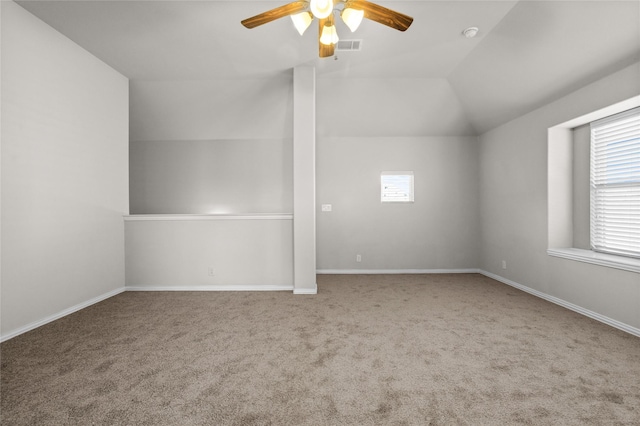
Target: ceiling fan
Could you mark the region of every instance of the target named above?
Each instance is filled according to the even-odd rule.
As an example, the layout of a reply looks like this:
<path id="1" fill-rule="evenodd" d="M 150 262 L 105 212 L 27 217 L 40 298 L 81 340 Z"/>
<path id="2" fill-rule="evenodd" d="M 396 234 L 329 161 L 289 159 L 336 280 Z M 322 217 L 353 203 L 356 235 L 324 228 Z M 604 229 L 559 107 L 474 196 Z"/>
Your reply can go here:
<path id="1" fill-rule="evenodd" d="M 334 12 L 338 13 L 347 26 L 354 32 L 360 24 L 363 18 L 369 19 L 400 31 L 406 31 L 413 21 L 412 17 L 386 8 L 365 0 L 300 0 L 278 7 L 241 21 L 242 25 L 250 29 L 289 15 L 301 36 L 312 22 L 314 17 L 318 19 L 319 37 L 319 57 L 330 57 L 334 55 L 335 46 L 338 40 L 334 19 Z"/>

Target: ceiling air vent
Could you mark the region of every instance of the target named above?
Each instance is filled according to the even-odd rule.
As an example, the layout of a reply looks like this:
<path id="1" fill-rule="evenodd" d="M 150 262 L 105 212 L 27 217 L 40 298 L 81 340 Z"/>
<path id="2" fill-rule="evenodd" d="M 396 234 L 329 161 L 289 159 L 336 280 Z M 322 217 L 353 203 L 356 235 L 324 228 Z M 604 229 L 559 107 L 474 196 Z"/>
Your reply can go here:
<path id="1" fill-rule="evenodd" d="M 362 40 L 339 40 L 336 46 L 335 51 L 360 51 L 361 49 L 362 44 Z"/>

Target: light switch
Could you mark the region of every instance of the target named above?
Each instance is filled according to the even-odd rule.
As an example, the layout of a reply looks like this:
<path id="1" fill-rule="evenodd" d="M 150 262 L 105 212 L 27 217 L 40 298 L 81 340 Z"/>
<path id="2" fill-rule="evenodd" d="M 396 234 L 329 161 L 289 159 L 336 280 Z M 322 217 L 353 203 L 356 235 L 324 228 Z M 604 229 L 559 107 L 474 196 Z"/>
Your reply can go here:
<path id="1" fill-rule="evenodd" d="M 322 204 L 321 206 L 321 210 L 324 212 L 328 212 L 332 211 L 332 205 L 330 204 Z"/>

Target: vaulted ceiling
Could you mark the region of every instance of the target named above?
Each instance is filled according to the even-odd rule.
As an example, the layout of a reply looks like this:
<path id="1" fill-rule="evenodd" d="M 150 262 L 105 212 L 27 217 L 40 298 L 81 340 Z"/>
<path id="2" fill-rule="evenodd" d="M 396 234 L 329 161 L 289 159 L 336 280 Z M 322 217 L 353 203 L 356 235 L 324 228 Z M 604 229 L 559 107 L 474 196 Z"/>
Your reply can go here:
<path id="1" fill-rule="evenodd" d="M 640 60 L 640 2 L 636 0 L 620 1 L 598 0 L 576 1 L 483 1 L 380 0 L 376 3 L 414 17 L 413 25 L 404 34 L 366 19 L 355 34 L 339 21 L 337 25 L 340 39 L 362 39 L 362 51 L 340 52 L 335 57 L 319 59 L 317 50 L 317 31 L 311 29 L 300 37 L 287 17 L 250 30 L 240 24 L 241 20 L 286 3 L 282 1 L 218 0 L 196 1 L 48 1 L 18 1 L 20 5 L 132 80 L 132 85 L 146 81 L 174 81 L 263 79 L 278 78 L 299 65 L 315 65 L 320 87 L 338 87 L 344 92 L 376 102 L 370 81 L 383 81 L 384 99 L 392 101 L 394 89 L 399 103 L 407 98 L 404 114 L 411 120 L 428 120 L 429 112 L 448 108 L 450 124 L 464 134 L 479 134 L 626 66 Z M 460 33 L 469 26 L 480 27 L 477 38 L 467 39 Z M 341 113 L 349 112 L 349 105 L 342 105 Z M 449 134 L 445 123 L 440 133 Z M 326 112 L 326 120 L 332 120 L 331 112 Z"/>

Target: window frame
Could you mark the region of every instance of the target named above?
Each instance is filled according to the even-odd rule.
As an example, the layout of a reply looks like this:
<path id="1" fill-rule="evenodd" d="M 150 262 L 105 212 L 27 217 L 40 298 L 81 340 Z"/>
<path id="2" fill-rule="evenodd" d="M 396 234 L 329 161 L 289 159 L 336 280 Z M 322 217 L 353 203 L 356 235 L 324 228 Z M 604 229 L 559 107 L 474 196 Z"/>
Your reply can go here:
<path id="1" fill-rule="evenodd" d="M 619 102 L 554 125 L 548 128 L 547 151 L 548 155 L 547 172 L 548 232 L 547 254 L 552 257 L 561 258 L 640 274 L 640 259 L 596 252 L 592 250 L 573 247 L 572 198 L 572 169 L 571 162 L 573 158 L 570 153 L 572 149 L 572 129 L 599 119 L 640 106 L 640 94 Z"/>
<path id="2" fill-rule="evenodd" d="M 592 251 L 633 258 L 640 258 L 640 240 L 630 236 L 640 231 L 640 222 L 632 219 L 640 195 L 640 179 L 637 175 L 640 166 L 636 157 L 640 151 L 640 129 L 634 129 L 640 122 L 640 106 L 591 122 L 590 199 L 590 244 Z"/>
<path id="3" fill-rule="evenodd" d="M 415 179 L 413 171 L 380 171 L 380 202 L 384 204 L 391 203 L 415 203 Z M 393 182 L 385 181 L 385 177 L 400 178 L 409 177 L 408 188 L 403 187 L 398 189 L 406 189 L 408 192 L 405 199 L 394 198 L 388 195 L 387 186 L 393 184 Z"/>

